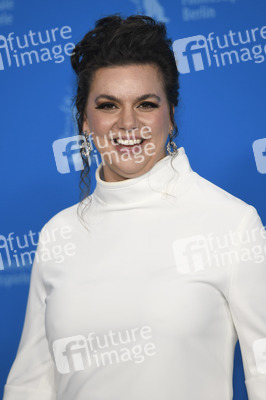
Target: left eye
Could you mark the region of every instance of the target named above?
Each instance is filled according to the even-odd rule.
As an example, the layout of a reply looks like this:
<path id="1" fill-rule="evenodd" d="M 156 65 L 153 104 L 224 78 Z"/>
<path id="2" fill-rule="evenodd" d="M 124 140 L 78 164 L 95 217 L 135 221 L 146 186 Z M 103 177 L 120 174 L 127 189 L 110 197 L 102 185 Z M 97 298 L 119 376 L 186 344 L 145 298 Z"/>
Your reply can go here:
<path id="1" fill-rule="evenodd" d="M 151 108 L 149 107 L 154 108 L 158 107 L 157 105 L 151 102 L 144 102 L 140 104 L 140 106 L 144 106 L 144 108 Z"/>

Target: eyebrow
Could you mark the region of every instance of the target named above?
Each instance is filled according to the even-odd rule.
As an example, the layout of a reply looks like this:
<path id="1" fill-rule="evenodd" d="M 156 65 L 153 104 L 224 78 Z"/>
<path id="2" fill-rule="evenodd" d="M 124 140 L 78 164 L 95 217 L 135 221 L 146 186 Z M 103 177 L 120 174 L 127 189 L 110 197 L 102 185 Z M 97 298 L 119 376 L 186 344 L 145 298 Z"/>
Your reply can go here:
<path id="1" fill-rule="evenodd" d="M 146 99 L 152 97 L 156 98 L 160 103 L 161 99 L 158 95 L 157 95 L 153 93 L 148 93 L 150 94 L 145 94 L 141 96 L 136 98 L 136 101 L 141 101 Z M 108 99 L 109 100 L 120 102 L 120 100 L 114 96 L 105 94 L 99 94 L 95 99 L 95 103 L 99 98 L 103 97 Z"/>

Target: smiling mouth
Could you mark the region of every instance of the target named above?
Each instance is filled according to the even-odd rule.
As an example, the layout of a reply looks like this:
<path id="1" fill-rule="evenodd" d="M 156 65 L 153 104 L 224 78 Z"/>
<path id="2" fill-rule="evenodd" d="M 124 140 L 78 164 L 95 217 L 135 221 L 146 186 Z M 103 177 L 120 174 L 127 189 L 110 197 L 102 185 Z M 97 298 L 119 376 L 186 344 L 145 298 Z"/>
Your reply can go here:
<path id="1" fill-rule="evenodd" d="M 132 147 L 141 145 L 145 140 L 146 139 L 113 139 L 113 141 L 114 145 L 123 147 L 127 147 L 131 148 Z"/>

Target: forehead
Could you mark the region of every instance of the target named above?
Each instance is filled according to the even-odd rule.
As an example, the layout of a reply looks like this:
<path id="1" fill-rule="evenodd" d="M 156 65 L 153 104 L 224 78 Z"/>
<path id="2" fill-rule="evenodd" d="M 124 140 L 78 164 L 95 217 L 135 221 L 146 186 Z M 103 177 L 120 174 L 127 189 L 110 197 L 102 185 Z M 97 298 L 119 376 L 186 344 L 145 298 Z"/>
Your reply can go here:
<path id="1" fill-rule="evenodd" d="M 103 89 L 107 90 L 116 91 L 123 89 L 124 92 L 129 91 L 139 91 L 140 89 L 153 91 L 155 90 L 162 91 L 162 78 L 160 68 L 153 64 L 129 64 L 131 65 L 119 66 L 110 66 L 97 69 L 92 80 L 91 91 L 95 91 Z"/>

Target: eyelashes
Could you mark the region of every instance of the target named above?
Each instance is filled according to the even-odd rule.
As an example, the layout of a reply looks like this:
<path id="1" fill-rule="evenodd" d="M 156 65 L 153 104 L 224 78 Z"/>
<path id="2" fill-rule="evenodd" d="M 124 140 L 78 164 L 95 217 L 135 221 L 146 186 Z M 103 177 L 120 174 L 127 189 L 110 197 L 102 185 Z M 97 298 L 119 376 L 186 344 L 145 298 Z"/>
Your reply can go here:
<path id="1" fill-rule="evenodd" d="M 105 102 L 96 107 L 96 109 L 101 109 L 110 110 L 114 109 L 111 107 L 116 106 L 112 103 Z M 139 107 L 144 105 L 144 109 L 156 108 L 160 107 L 156 104 L 151 102 L 142 102 Z"/>

